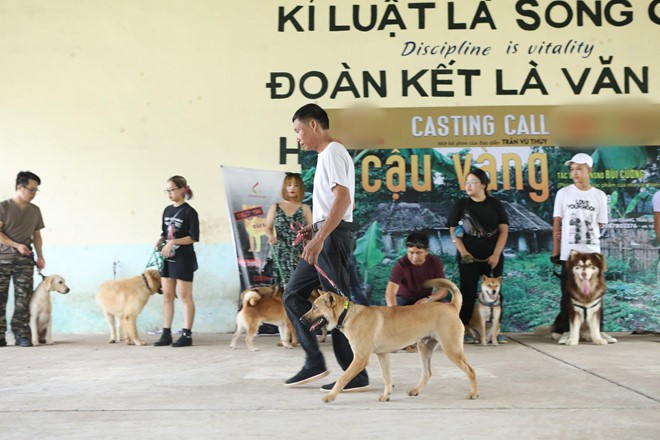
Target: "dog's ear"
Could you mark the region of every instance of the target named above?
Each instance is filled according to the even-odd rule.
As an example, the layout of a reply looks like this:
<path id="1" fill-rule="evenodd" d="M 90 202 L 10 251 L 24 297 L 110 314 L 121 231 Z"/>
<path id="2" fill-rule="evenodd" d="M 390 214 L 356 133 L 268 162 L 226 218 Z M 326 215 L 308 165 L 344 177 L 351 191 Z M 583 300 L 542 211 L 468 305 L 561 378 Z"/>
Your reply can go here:
<path id="1" fill-rule="evenodd" d="M 488 277 L 486 275 L 482 275 L 481 279 L 482 283 L 485 282 Z"/>
<path id="2" fill-rule="evenodd" d="M 606 260 L 603 254 L 597 253 L 592 254 L 595 258 L 598 264 L 599 269 L 602 273 L 606 272 L 607 268 Z"/>
<path id="3" fill-rule="evenodd" d="M 326 296 L 325 302 L 328 307 L 334 307 L 337 301 L 336 300 L 335 296 L 330 292 L 326 292 L 325 296 Z"/>
<path id="4" fill-rule="evenodd" d="M 502 276 L 498 276 L 500 277 L 497 277 L 497 280 L 500 284 L 501 282 L 503 277 Z"/>
<path id="5" fill-rule="evenodd" d="M 53 278 L 52 276 L 47 276 L 43 281 L 44 289 L 45 287 L 46 291 L 51 291 L 52 288 Z"/>
<path id="6" fill-rule="evenodd" d="M 151 269 L 147 271 L 147 277 L 149 277 L 156 285 L 160 287 L 161 285 L 161 279 L 160 274 L 157 270 Z"/>

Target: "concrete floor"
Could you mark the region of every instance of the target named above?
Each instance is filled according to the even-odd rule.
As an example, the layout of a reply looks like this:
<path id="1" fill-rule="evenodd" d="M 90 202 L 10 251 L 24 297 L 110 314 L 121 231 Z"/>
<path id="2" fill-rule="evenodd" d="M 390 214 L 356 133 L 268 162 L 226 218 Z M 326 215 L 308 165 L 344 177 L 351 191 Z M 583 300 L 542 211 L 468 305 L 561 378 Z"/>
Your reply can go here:
<path id="1" fill-rule="evenodd" d="M 585 343 L 575 347 L 558 346 L 554 341 L 529 334 L 510 334 L 511 343 L 499 347 L 466 345 L 466 357 L 477 373 L 481 397 L 473 402 L 465 399 L 469 388 L 466 376 L 437 351 L 433 363 L 434 376 L 420 397 L 408 397 L 404 391 L 416 383 L 420 370 L 417 354 L 401 352 L 392 355 L 392 371 L 395 387 L 390 403 L 377 402 L 383 384 L 375 356 L 369 367 L 372 389 L 365 393 L 341 394 L 333 404 L 322 404 L 319 386 L 335 379 L 340 371 L 332 354 L 331 342 L 322 343 L 331 375 L 327 378 L 300 388 L 286 388 L 281 383 L 301 367 L 304 354 L 300 348 L 289 350 L 276 346 L 277 336 L 257 336 L 256 344 L 260 352 L 248 352 L 242 339 L 237 350 L 228 349 L 230 335 L 195 334 L 193 348 L 139 347 L 106 343 L 107 335 L 55 335 L 55 345 L 26 348 L 10 346 L 0 348 L 3 375 L 0 381 L 0 439 L 95 439 L 116 438 L 139 439 L 411 439 L 587 439 L 660 439 L 660 337 L 617 334 L 620 342 L 605 347 Z M 143 335 L 145 340 L 153 342 L 157 336 Z"/>

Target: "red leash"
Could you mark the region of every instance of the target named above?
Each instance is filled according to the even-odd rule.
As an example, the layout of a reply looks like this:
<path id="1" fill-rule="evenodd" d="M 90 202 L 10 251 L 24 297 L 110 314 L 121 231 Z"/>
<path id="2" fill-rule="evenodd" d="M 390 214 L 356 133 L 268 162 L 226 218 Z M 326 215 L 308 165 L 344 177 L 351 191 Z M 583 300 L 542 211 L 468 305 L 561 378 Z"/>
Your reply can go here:
<path id="1" fill-rule="evenodd" d="M 311 233 L 307 232 L 305 233 L 301 232 L 303 228 L 302 224 L 299 222 L 291 222 L 290 225 L 292 231 L 297 232 L 297 236 L 291 246 L 296 246 L 301 242 L 310 238 Z M 321 274 L 331 285 L 337 292 L 339 294 L 345 297 L 347 297 L 336 284 L 318 264 L 313 264 L 319 274 Z"/>

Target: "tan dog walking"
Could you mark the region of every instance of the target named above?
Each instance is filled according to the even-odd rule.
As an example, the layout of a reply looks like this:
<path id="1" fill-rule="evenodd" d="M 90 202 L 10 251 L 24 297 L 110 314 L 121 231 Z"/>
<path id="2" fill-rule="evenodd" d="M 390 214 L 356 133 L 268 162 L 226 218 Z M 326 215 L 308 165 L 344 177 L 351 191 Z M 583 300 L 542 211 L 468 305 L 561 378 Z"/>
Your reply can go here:
<path id="1" fill-rule="evenodd" d="M 353 304 L 343 296 L 330 292 L 325 292 L 315 301 L 311 310 L 302 317 L 303 322 L 312 323 L 311 328 L 315 328 L 327 321 L 328 329 L 338 328 L 347 337 L 354 355 L 353 361 L 339 378 L 330 392 L 325 395 L 322 400 L 327 403 L 332 402 L 348 383 L 352 379 L 367 366 L 371 353 L 377 354 L 383 377 L 385 388 L 378 401 L 389 401 L 392 390 L 389 353 L 417 342 L 422 368 L 422 373 L 419 383 L 407 392 L 409 396 L 417 396 L 424 388 L 431 376 L 431 358 L 434 350 L 439 343 L 449 359 L 466 373 L 471 385 L 471 390 L 467 396 L 470 400 L 478 397 L 476 374 L 465 358 L 463 350 L 464 326 L 459 318 L 459 312 L 462 302 L 462 295 L 454 283 L 446 279 L 433 279 L 426 282 L 428 287 L 449 289 L 453 294 L 451 303 L 432 302 L 414 305 L 397 307 L 373 306 L 369 307 Z"/>

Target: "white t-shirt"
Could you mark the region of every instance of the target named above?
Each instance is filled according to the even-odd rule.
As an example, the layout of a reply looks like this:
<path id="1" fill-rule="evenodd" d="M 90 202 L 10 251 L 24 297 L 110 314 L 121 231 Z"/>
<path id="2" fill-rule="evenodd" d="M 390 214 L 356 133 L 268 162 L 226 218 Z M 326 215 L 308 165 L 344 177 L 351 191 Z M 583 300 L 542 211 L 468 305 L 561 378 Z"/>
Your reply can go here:
<path id="1" fill-rule="evenodd" d="M 656 212 L 660 212 L 660 191 L 657 191 L 654 195 L 652 199 L 652 203 L 653 211 Z"/>
<path id="2" fill-rule="evenodd" d="M 337 142 L 332 141 L 318 156 L 314 180 L 313 197 L 313 221 L 316 222 L 325 219 L 328 215 L 334 199 L 334 194 L 332 191 L 335 185 L 340 185 L 349 189 L 351 203 L 343 217 L 343 221 L 352 222 L 353 218 L 353 205 L 355 190 L 355 173 L 353 161 L 344 146 Z"/>
<path id="3" fill-rule="evenodd" d="M 573 184 L 558 191 L 555 200 L 553 217 L 562 217 L 562 230 L 560 259 L 566 262 L 571 250 L 588 253 L 600 252 L 600 235 L 599 224 L 606 224 L 608 220 L 608 208 L 607 197 L 604 192 L 594 187 L 584 191 L 580 190 Z"/>

